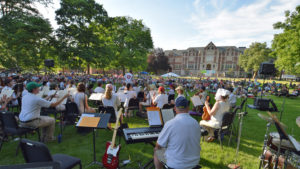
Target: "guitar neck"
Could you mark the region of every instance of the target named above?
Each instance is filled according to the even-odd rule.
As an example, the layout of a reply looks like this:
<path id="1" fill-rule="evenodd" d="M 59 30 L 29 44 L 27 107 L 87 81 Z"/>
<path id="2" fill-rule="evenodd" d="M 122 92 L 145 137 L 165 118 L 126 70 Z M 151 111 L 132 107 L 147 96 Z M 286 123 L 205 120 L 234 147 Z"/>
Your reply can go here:
<path id="1" fill-rule="evenodd" d="M 119 126 L 119 120 L 122 113 L 122 108 L 121 108 L 118 113 L 116 122 L 114 131 L 112 139 L 111 146 L 113 149 L 115 147 L 115 143 L 117 131 Z"/>

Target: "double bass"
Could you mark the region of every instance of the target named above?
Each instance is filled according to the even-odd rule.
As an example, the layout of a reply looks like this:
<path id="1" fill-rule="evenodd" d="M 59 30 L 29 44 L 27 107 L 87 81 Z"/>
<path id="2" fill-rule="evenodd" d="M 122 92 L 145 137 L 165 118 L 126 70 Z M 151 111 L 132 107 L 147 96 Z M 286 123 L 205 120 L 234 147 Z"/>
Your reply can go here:
<path id="1" fill-rule="evenodd" d="M 206 121 L 210 120 L 211 117 L 210 116 L 206 107 L 205 105 L 203 108 L 202 120 L 206 120 Z M 209 101 L 209 96 L 207 96 L 206 99 L 206 101 Z"/>

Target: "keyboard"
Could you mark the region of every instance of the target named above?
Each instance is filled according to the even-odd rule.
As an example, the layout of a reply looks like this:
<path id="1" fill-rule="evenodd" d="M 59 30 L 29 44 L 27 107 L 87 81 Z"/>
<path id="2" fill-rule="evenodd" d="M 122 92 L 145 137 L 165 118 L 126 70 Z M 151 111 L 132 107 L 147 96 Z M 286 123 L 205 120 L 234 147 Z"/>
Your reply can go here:
<path id="1" fill-rule="evenodd" d="M 142 142 L 151 142 L 156 141 L 162 129 L 162 127 L 145 127 L 143 128 L 127 128 L 123 129 L 123 133 L 125 138 L 126 143 L 129 144 L 137 143 Z"/>

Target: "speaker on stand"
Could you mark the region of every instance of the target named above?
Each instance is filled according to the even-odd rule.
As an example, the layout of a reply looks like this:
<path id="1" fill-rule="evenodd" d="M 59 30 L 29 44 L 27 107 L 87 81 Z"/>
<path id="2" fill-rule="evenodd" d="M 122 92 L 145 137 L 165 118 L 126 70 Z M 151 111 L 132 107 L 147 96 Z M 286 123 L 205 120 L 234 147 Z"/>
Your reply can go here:
<path id="1" fill-rule="evenodd" d="M 45 72 L 46 75 L 47 73 L 47 68 L 50 70 L 51 67 L 54 67 L 54 60 L 50 59 L 46 59 L 45 61 L 44 59 L 44 66 L 46 67 Z"/>

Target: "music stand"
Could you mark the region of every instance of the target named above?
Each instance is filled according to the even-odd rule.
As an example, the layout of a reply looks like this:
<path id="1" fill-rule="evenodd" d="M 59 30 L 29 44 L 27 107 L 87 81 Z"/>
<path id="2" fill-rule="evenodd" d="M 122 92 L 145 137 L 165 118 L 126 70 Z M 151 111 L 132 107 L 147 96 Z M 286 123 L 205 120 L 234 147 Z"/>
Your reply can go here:
<path id="1" fill-rule="evenodd" d="M 96 155 L 95 138 L 95 130 L 98 129 L 106 129 L 111 116 L 111 114 L 101 113 L 83 113 L 78 122 L 76 126 L 77 127 L 83 127 L 92 128 L 93 132 L 93 161 L 86 167 L 89 167 L 93 165 L 98 165 L 102 167 L 103 166 L 102 163 L 97 161 L 96 159 Z M 80 123 L 83 117 L 88 117 L 86 116 L 91 117 L 100 117 L 100 119 L 96 127 L 92 126 L 80 126 Z"/>

